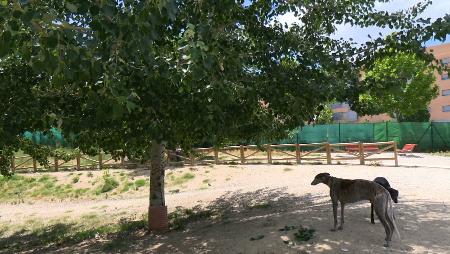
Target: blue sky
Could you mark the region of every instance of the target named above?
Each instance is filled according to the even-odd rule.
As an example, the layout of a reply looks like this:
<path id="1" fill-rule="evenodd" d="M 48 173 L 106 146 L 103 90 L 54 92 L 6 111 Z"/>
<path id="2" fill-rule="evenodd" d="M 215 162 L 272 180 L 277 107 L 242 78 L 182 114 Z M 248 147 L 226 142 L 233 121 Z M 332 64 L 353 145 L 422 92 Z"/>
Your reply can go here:
<path id="1" fill-rule="evenodd" d="M 359 43 L 363 43 L 370 39 L 367 36 L 369 33 L 373 39 L 379 37 L 379 31 L 384 35 L 388 34 L 394 30 L 392 30 L 387 28 L 385 29 L 374 27 L 363 28 L 359 27 L 353 27 L 349 25 L 340 25 L 337 32 L 334 36 L 337 38 L 353 38 L 355 42 Z M 420 17 L 425 18 L 430 18 L 434 20 L 447 14 L 450 14 L 450 0 L 433 0 L 432 5 L 428 7 Z M 376 3 L 376 8 L 379 10 L 383 10 L 391 12 L 397 11 L 402 9 L 406 9 L 421 1 L 422 0 L 392 0 L 387 3 Z M 290 24 L 295 22 L 299 20 L 292 14 L 287 14 L 279 18 L 280 22 L 285 22 Z M 441 44 L 443 42 L 437 41 L 430 41 L 426 43 L 426 46 Z M 447 38 L 446 42 L 450 42 L 450 34 Z M 251 0 L 245 0 L 246 4 Z"/>
<path id="2" fill-rule="evenodd" d="M 369 34 L 374 38 L 379 37 L 378 33 L 380 32 L 384 35 L 388 34 L 394 30 L 388 29 L 382 29 L 374 27 L 364 28 L 354 27 L 348 26 L 339 26 L 337 36 L 346 38 L 353 37 L 356 42 L 362 43 L 370 39 L 366 36 Z M 434 20 L 447 14 L 450 14 L 450 0 L 433 0 L 432 5 L 427 8 L 419 17 L 426 18 L 430 18 Z M 393 0 L 388 3 L 377 3 L 376 8 L 380 10 L 390 11 L 390 12 L 408 8 L 421 1 L 419 0 Z M 444 43 L 439 41 L 430 41 L 425 44 L 428 46 Z M 450 36 L 447 36 L 446 42 L 450 42 Z"/>

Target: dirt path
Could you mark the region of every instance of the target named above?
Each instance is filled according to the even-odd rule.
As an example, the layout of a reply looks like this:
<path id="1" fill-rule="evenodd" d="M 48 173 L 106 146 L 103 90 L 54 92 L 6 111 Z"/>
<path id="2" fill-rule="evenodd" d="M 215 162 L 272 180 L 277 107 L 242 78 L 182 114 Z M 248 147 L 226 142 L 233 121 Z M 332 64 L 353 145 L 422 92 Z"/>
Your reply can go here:
<path id="1" fill-rule="evenodd" d="M 155 253 L 383 253 L 387 251 L 382 247 L 384 231 L 379 223 L 372 226 L 369 222 L 370 209 L 368 203 L 357 203 L 346 208 L 346 228 L 341 232 L 330 232 L 332 216 L 327 187 L 323 185 L 311 187 L 310 182 L 317 173 L 328 172 L 337 177 L 372 179 L 379 175 L 389 179 L 391 185 L 400 191 L 399 203 L 396 207 L 398 224 L 403 240 L 395 239 L 390 253 L 450 253 L 450 243 L 447 238 L 450 234 L 450 169 L 438 166 L 448 158 L 432 156 L 437 167 L 405 167 L 342 165 L 260 165 L 196 167 L 196 179 L 188 184 L 176 194 L 166 193 L 167 205 L 171 211 L 177 206 L 192 207 L 200 204 L 224 211 L 224 215 L 219 221 L 212 221 L 193 223 L 185 231 L 169 233 L 163 236 L 143 237 L 130 242 L 128 252 Z M 27 218 L 47 219 L 66 214 L 69 210 L 72 217 L 95 211 L 106 214 L 112 211 L 134 213 L 143 213 L 147 211 L 148 199 L 147 195 L 127 198 L 92 201 L 64 202 L 52 202 L 14 205 L 4 204 L 0 205 L 0 222 L 14 223 Z M 316 228 L 316 237 L 308 243 L 292 245 L 283 243 L 283 238 L 293 242 L 293 232 L 281 232 L 277 230 L 287 225 L 301 225 Z M 56 252 L 99 252 L 94 245 L 73 246 Z M 248 209 L 248 205 L 256 201 L 268 201 L 270 206 L 259 209 Z M 204 179 L 209 179 L 211 186 L 199 188 Z M 249 237 L 263 235 L 263 239 L 250 242 Z M 191 169 L 184 168 L 179 170 L 183 172 Z"/>

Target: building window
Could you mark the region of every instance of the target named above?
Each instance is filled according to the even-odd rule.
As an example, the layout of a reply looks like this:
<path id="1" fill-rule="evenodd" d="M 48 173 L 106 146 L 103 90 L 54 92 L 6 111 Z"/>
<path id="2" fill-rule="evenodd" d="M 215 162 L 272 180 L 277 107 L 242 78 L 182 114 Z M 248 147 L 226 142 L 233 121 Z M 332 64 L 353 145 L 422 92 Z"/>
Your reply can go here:
<path id="1" fill-rule="evenodd" d="M 446 89 L 448 90 L 442 90 L 442 96 L 450 96 L 450 89 Z"/>
<path id="2" fill-rule="evenodd" d="M 441 75 L 441 79 L 444 80 L 448 80 L 449 78 L 449 77 L 448 73 L 445 73 Z"/>
<path id="3" fill-rule="evenodd" d="M 332 110 L 333 109 L 341 108 L 342 107 L 342 103 L 333 103 L 331 106 Z"/>
<path id="4" fill-rule="evenodd" d="M 441 60 L 442 64 L 449 64 L 450 62 L 450 57 L 446 58 L 444 58 Z"/>
<path id="5" fill-rule="evenodd" d="M 340 121 L 344 119 L 344 113 L 342 112 L 335 112 L 337 113 L 333 113 L 333 118 L 332 116 L 333 121 Z"/>
<path id="6" fill-rule="evenodd" d="M 442 109 L 443 112 L 450 112 L 450 105 L 445 105 L 447 106 L 443 106 Z"/>
<path id="7" fill-rule="evenodd" d="M 347 112 L 346 112 L 344 116 L 346 121 L 348 121 L 352 122 L 357 121 L 357 113 L 354 111 L 349 111 Z"/>

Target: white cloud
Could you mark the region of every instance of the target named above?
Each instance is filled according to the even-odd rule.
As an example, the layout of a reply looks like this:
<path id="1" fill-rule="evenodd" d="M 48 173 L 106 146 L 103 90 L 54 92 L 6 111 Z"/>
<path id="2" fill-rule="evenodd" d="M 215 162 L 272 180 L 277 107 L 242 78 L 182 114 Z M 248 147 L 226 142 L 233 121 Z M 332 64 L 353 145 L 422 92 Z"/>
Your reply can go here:
<path id="1" fill-rule="evenodd" d="M 370 34 L 372 38 L 378 38 L 380 31 L 384 35 L 388 34 L 394 30 L 388 28 L 370 27 L 364 28 L 347 25 L 337 25 L 338 30 L 334 36 L 336 38 L 342 38 L 346 39 L 353 38 L 356 43 L 363 43 L 371 39 L 367 36 Z M 447 14 L 450 14 L 450 0 L 433 0 L 432 4 L 419 16 L 423 18 L 430 18 L 434 20 Z M 387 3 L 377 2 L 375 6 L 377 10 L 393 12 L 411 7 L 422 0 L 393 0 Z M 292 13 L 288 13 L 277 18 L 282 23 L 292 24 L 301 22 Z M 432 41 L 426 44 L 431 45 L 440 43 Z M 449 42 L 450 36 L 447 39 Z"/>

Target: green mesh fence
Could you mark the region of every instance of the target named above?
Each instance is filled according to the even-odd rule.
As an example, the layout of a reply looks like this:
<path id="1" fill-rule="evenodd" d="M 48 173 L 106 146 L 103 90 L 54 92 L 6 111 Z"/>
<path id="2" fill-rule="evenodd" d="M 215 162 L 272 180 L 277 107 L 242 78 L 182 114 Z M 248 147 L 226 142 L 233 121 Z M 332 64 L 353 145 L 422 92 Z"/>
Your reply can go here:
<path id="1" fill-rule="evenodd" d="M 305 126 L 294 131 L 289 137 L 278 142 L 286 144 L 291 143 L 315 143 L 326 142 L 335 143 L 358 142 L 373 142 L 396 141 L 400 148 L 409 143 L 417 144 L 417 151 L 445 151 L 450 150 L 450 122 L 404 122 L 400 123 L 386 122 L 384 123 L 336 124 L 320 125 L 314 125 Z M 29 139 L 38 144 L 54 146 L 68 146 L 68 142 L 64 138 L 60 131 L 56 129 L 52 129 L 47 135 L 41 132 L 25 132 L 24 136 Z"/>
<path id="2" fill-rule="evenodd" d="M 404 122 L 400 123 L 386 122 L 384 123 L 336 124 L 308 126 L 303 127 L 297 131 L 297 136 L 290 139 L 279 141 L 287 143 L 312 143 L 327 142 L 334 143 L 357 142 L 373 142 L 396 141 L 400 148 L 409 143 L 418 144 L 417 151 L 439 151 L 450 150 L 450 122 L 431 122 Z"/>
<path id="3" fill-rule="evenodd" d="M 67 146 L 68 145 L 64 138 L 64 137 L 61 132 L 57 129 L 56 128 L 52 128 L 51 130 L 46 133 L 38 131 L 36 132 L 30 132 L 28 131 L 24 133 L 24 137 L 31 140 L 36 144 L 46 145 L 50 146 L 55 147 Z"/>

